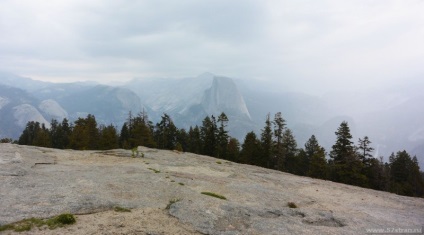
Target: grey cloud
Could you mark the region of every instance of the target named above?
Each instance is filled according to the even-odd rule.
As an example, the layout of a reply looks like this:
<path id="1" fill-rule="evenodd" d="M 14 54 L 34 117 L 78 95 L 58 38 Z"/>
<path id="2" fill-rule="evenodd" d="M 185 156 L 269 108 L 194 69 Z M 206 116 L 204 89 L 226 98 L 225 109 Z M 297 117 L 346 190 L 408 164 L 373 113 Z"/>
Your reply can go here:
<path id="1" fill-rule="evenodd" d="M 173 77 L 180 76 L 193 76 L 206 71 L 246 79 L 266 80 L 275 87 L 312 91 L 319 87 L 324 89 L 350 87 L 357 88 L 361 85 L 373 86 L 380 83 L 405 81 L 405 77 L 418 78 L 423 76 L 420 61 L 424 61 L 424 32 L 423 19 L 424 2 L 419 0 L 401 1 L 392 0 L 378 1 L 353 0 L 343 1 L 328 0 L 318 1 L 244 1 L 240 0 L 230 1 L 217 0 L 197 1 L 192 0 L 172 1 L 121 1 L 101 0 L 85 1 L 81 0 L 49 2 L 17 1 L 3 0 L 0 4 L 0 69 L 32 77 L 52 80 L 83 79 L 103 80 L 112 79 L 118 80 L 147 76 Z"/>

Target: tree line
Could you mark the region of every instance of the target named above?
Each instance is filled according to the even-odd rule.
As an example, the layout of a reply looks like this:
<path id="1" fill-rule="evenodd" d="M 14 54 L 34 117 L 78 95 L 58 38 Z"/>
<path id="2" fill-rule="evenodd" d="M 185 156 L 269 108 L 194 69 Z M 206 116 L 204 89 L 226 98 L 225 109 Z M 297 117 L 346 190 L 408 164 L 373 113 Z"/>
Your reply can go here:
<path id="1" fill-rule="evenodd" d="M 384 162 L 382 157 L 374 158 L 372 154 L 373 150 L 372 143 L 367 136 L 359 139 L 357 145 L 353 143 L 348 122 L 342 122 L 335 133 L 336 140 L 329 153 L 320 145 L 316 137 L 312 135 L 303 147 L 299 147 L 292 131 L 286 126 L 286 122 L 279 111 L 272 119 L 270 114 L 266 115 L 265 124 L 258 137 L 254 131 L 247 133 L 242 144 L 237 139 L 230 136 L 227 129 L 229 120 L 225 113 L 221 113 L 217 118 L 212 115 L 204 118 L 201 125 L 192 126 L 187 130 L 183 128 L 177 128 L 169 115 L 163 114 L 160 121 L 155 124 L 149 120 L 148 115 L 144 111 L 134 116 L 130 111 L 126 121 L 119 132 L 114 125 L 98 125 L 94 116 L 90 114 L 84 118 L 79 118 L 71 124 L 66 118 L 60 122 L 52 119 L 50 128 L 46 128 L 44 124 L 32 121 L 28 122 L 18 141 L 22 145 L 31 145 L 63 149 L 68 148 L 79 150 L 102 150 L 120 148 L 129 149 L 139 146 L 196 153 L 245 164 L 249 164 L 291 173 L 298 175 L 322 179 L 410 196 L 424 197 L 424 173 L 420 171 L 416 156 L 412 157 L 405 151 L 390 154 L 389 162 Z"/>

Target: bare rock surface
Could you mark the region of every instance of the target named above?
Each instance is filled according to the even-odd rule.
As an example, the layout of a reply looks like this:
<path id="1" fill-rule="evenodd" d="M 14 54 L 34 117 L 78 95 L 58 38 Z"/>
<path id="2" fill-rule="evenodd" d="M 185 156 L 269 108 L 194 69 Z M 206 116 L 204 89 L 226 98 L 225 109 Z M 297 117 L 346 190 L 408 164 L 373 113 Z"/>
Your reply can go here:
<path id="1" fill-rule="evenodd" d="M 0 144 L 0 225 L 6 224 L 33 217 L 46 218 L 69 212 L 77 215 L 77 224 L 54 230 L 43 228 L 35 228 L 27 234 L 229 234 L 363 234 L 370 228 L 394 228 L 419 227 L 424 225 L 424 199 L 408 197 L 331 182 L 303 177 L 247 165 L 243 165 L 194 154 L 151 149 L 139 147 L 140 152 L 145 156 L 133 158 L 130 150 L 88 151 L 60 150 L 8 144 Z M 112 210 L 116 206 L 133 209 L 130 213 L 120 213 Z M 226 200 L 202 194 L 202 192 L 211 192 L 226 197 Z M 289 208 L 288 202 L 293 202 L 298 208 Z M 10 230 L 4 234 L 14 234 Z M 178 201 L 171 204 L 171 200 Z"/>

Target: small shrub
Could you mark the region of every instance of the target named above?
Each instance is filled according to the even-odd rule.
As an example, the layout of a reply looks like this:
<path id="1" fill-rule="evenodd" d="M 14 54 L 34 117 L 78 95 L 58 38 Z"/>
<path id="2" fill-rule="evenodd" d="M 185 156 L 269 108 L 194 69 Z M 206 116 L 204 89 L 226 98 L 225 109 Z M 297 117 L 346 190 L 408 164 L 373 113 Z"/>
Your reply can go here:
<path id="1" fill-rule="evenodd" d="M 117 212 L 131 212 L 131 210 L 130 209 L 117 206 L 117 207 L 114 208 L 114 211 Z"/>
<path id="2" fill-rule="evenodd" d="M 288 202 L 287 204 L 289 208 L 298 208 L 298 206 L 293 202 Z"/>
<path id="3" fill-rule="evenodd" d="M 9 230 L 13 230 L 14 228 L 15 227 L 11 224 L 5 224 L 7 225 L 0 226 L 0 233 L 2 231 Z"/>
<path id="4" fill-rule="evenodd" d="M 171 180 L 171 182 L 175 182 L 175 180 Z"/>
<path id="5" fill-rule="evenodd" d="M 179 143 L 177 143 L 174 149 L 174 150 L 179 152 L 183 152 L 183 149 L 181 144 Z"/>
<path id="6" fill-rule="evenodd" d="M 181 201 L 181 199 L 172 199 L 172 201 L 171 199 L 165 209 L 169 210 L 171 206 L 175 203 L 179 201 Z"/>
<path id="7" fill-rule="evenodd" d="M 154 171 L 154 173 L 160 173 L 160 170 L 157 170 L 153 168 L 147 168 L 150 170 Z"/>
<path id="8" fill-rule="evenodd" d="M 220 161 L 216 161 L 217 164 L 222 164 L 222 162 Z"/>
<path id="9" fill-rule="evenodd" d="M 30 231 L 34 225 L 35 226 L 40 227 L 46 225 L 50 228 L 48 229 L 54 229 L 58 227 L 62 227 L 65 225 L 73 224 L 76 223 L 76 220 L 72 214 L 62 214 L 60 215 L 46 220 L 35 218 L 33 218 L 27 219 L 10 224 L 6 225 L 0 226 L 0 231 L 10 230 L 14 230 L 16 232 Z"/>
<path id="10" fill-rule="evenodd" d="M 201 192 L 201 194 L 202 194 L 214 197 L 225 200 L 227 200 L 226 197 L 212 192 Z"/>
<path id="11" fill-rule="evenodd" d="M 2 138 L 1 140 L 0 138 L 0 143 L 11 143 L 14 141 L 10 138 Z"/>
<path id="12" fill-rule="evenodd" d="M 75 217 L 71 214 L 62 214 L 56 217 L 56 221 L 61 224 L 74 224 L 76 221 Z"/>
<path id="13" fill-rule="evenodd" d="M 39 227 L 43 226 L 44 224 L 45 226 L 45 221 L 41 220 L 43 219 L 35 218 L 31 218 L 24 221 L 31 223 L 36 226 Z"/>
<path id="14" fill-rule="evenodd" d="M 50 229 L 54 229 L 58 227 L 62 227 L 65 225 L 74 224 L 76 221 L 74 215 L 65 213 L 55 217 L 47 220 L 46 223 L 49 227 Z"/>
<path id="15" fill-rule="evenodd" d="M 131 148 L 132 153 L 132 157 L 135 158 L 136 156 L 136 152 L 138 156 L 138 154 L 137 147 L 136 147 L 132 149 Z"/>
<path id="16" fill-rule="evenodd" d="M 32 227 L 32 224 L 28 223 L 23 223 L 25 224 L 22 224 L 15 226 L 13 230 L 16 232 L 19 232 L 30 231 Z"/>
<path id="17" fill-rule="evenodd" d="M 178 183 L 179 185 L 184 186 L 184 183 L 180 183 L 182 182 Z"/>

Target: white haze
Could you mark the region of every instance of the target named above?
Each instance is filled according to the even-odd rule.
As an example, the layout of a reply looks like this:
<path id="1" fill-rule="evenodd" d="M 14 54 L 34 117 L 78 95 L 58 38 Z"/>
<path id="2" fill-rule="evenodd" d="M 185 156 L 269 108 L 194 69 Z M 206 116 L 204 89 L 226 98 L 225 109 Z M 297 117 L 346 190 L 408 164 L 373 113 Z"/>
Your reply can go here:
<path id="1" fill-rule="evenodd" d="M 148 0 L 144 1 L 80 0 L 65 0 L 61 1 L 1 0 L 0 5 L 0 70 L 46 81 L 65 82 L 87 80 L 100 82 L 125 81 L 137 77 L 145 78 L 166 77 L 191 77 L 206 72 L 210 72 L 257 83 L 267 84 L 275 90 L 293 90 L 307 93 L 320 94 L 330 90 L 341 90 L 370 89 L 384 85 L 390 86 L 402 83 L 411 83 L 421 81 L 423 75 L 424 47 L 424 1 L 420 0 L 326 0 L 318 1 L 310 0 L 290 1 L 286 0 L 254 1 L 236 0 L 232 1 L 214 0 L 200 1 L 186 0 L 178 1 Z"/>

